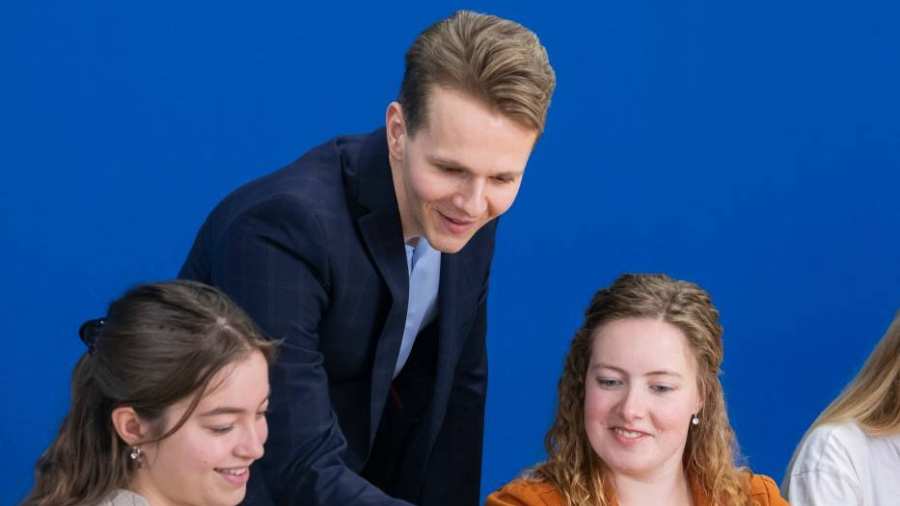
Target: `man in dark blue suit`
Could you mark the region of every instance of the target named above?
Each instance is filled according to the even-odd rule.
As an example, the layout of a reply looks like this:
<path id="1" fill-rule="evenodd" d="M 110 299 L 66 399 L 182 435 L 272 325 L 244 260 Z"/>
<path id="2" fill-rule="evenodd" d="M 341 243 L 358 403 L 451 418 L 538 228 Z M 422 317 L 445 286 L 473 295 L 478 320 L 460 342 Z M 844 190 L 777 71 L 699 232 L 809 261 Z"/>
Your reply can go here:
<path id="1" fill-rule="evenodd" d="M 208 216 L 179 275 L 221 287 L 252 315 L 269 336 L 282 341 L 280 355 L 271 372 L 270 434 L 264 458 L 252 470 L 246 503 L 302 505 L 474 505 L 478 503 L 487 369 L 485 348 L 487 291 L 496 225 L 495 219 L 512 205 L 528 159 L 543 126 L 556 78 L 537 36 L 519 24 L 491 16 L 461 11 L 425 30 L 409 49 L 400 97 L 387 108 L 385 127 L 366 135 L 336 138 L 314 149 L 289 166 L 242 187 L 229 196 Z"/>

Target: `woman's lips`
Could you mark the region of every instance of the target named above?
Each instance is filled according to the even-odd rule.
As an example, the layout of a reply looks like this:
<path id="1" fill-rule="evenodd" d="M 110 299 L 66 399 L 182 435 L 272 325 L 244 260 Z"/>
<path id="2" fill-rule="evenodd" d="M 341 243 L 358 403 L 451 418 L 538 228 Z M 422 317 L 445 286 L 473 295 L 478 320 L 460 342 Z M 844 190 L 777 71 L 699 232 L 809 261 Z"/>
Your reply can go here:
<path id="1" fill-rule="evenodd" d="M 645 432 L 618 426 L 609 428 L 618 442 L 623 445 L 628 446 L 634 445 L 646 439 L 651 437 L 651 435 Z"/>
<path id="2" fill-rule="evenodd" d="M 237 486 L 244 486 L 249 479 L 250 471 L 248 467 L 236 467 L 234 468 L 216 468 L 215 471 L 219 473 L 223 478 L 231 484 Z"/>

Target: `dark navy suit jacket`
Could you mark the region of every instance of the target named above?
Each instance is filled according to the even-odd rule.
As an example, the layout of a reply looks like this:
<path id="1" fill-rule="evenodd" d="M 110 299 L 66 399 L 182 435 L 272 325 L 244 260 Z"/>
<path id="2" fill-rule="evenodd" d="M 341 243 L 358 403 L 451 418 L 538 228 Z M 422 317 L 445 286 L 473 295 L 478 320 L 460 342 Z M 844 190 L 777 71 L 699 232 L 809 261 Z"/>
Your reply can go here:
<path id="1" fill-rule="evenodd" d="M 417 341 L 433 338 L 436 356 L 430 375 L 426 407 L 395 461 L 399 478 L 389 496 L 360 476 L 369 458 L 392 386 L 392 374 L 402 337 L 407 307 L 408 275 L 402 230 L 389 167 L 385 131 L 381 128 L 369 135 L 337 138 L 315 148 L 285 168 L 245 185 L 230 195 L 212 212 L 202 227 L 179 276 L 219 286 L 252 316 L 268 336 L 283 341 L 277 362 L 271 370 L 270 432 L 265 455 L 252 469 L 247 504 L 332 505 L 402 505 L 403 500 L 422 505 L 477 505 L 479 496 L 483 425 L 487 372 L 485 344 L 487 287 L 496 223 L 484 226 L 458 254 L 442 254 L 437 320 Z"/>

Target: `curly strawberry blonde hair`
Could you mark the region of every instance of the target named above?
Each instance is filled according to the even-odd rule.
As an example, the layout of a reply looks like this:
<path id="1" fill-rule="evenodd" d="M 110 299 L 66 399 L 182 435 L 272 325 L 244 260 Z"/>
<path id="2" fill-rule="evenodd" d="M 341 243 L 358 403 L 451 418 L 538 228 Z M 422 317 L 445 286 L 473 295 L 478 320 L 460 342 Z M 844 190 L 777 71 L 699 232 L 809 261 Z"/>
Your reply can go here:
<path id="1" fill-rule="evenodd" d="M 573 338 L 558 386 L 558 405 L 555 420 L 545 439 L 548 459 L 529 473 L 531 477 L 551 483 L 557 488 L 568 506 L 607 506 L 615 503 L 613 482 L 604 463 L 594 451 L 587 437 L 584 422 L 585 380 L 591 354 L 593 337 L 601 326 L 611 321 L 629 318 L 651 318 L 666 321 L 682 331 L 697 363 L 699 393 L 703 401 L 699 425 L 691 426 L 684 451 L 683 462 L 687 478 L 706 493 L 713 505 L 752 505 L 746 471 L 735 464 L 738 453 L 736 438 L 728 420 L 722 387 L 718 377 L 723 356 L 722 336 L 723 332 L 718 313 L 708 293 L 695 284 L 676 280 L 661 274 L 626 274 L 619 277 L 610 287 L 598 290 L 585 313 L 585 321 Z"/>

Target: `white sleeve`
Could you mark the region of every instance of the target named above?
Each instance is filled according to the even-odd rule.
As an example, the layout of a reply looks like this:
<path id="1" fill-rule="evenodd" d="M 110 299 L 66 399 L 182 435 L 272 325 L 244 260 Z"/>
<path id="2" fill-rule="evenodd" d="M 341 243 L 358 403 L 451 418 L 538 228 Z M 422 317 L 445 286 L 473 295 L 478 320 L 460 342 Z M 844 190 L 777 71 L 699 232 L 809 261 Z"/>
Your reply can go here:
<path id="1" fill-rule="evenodd" d="M 840 430 L 832 430 L 828 425 L 814 429 L 803 441 L 785 479 L 784 490 L 786 497 L 792 506 L 864 506 L 864 500 L 856 467 L 853 461 L 853 440 L 844 440 Z"/>

